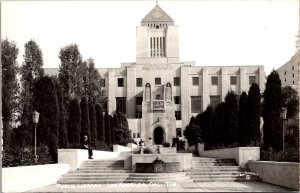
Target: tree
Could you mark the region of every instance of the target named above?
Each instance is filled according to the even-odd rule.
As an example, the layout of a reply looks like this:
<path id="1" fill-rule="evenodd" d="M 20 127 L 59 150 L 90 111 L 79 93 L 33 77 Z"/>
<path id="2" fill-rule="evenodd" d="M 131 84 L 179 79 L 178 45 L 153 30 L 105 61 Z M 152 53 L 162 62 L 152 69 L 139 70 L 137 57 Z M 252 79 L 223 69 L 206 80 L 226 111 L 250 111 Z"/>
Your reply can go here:
<path id="1" fill-rule="evenodd" d="M 80 105 L 78 99 L 75 98 L 70 101 L 69 114 L 68 132 L 68 140 L 71 146 L 72 147 L 76 147 L 78 148 L 80 144 L 81 123 L 81 112 Z"/>
<path id="2" fill-rule="evenodd" d="M 43 65 L 43 58 L 42 51 L 34 40 L 29 40 L 25 45 L 25 51 L 23 64 L 20 69 L 21 81 L 22 88 L 20 104 L 22 113 L 21 118 L 21 124 L 25 124 L 26 127 L 31 128 L 32 128 L 31 115 L 33 111 L 32 106 L 33 103 L 32 98 L 32 88 L 34 83 L 34 79 L 42 77 L 44 75 L 44 71 L 42 67 Z"/>
<path id="3" fill-rule="evenodd" d="M 83 83 L 84 87 L 84 91 L 83 91 L 86 96 L 88 96 L 89 100 L 94 100 L 92 101 L 98 102 L 102 100 L 101 96 L 105 95 L 104 94 L 104 89 L 102 89 L 102 86 L 101 77 L 95 66 L 94 60 L 91 58 L 84 62 L 87 67 L 87 71 L 84 75 Z"/>
<path id="4" fill-rule="evenodd" d="M 192 146 L 197 144 L 203 142 L 202 135 L 201 137 L 201 132 L 199 124 L 197 122 L 195 117 L 192 117 L 190 120 L 189 124 L 186 127 L 183 133 L 189 144 L 189 146 Z"/>
<path id="5" fill-rule="evenodd" d="M 11 42 L 7 39 L 1 41 L 1 50 L 2 72 L 3 70 L 2 79 L 2 105 L 3 127 L 3 145 L 5 150 L 8 144 L 9 146 L 9 133 L 12 128 L 12 123 L 14 119 L 14 115 L 17 110 L 17 101 L 18 89 L 19 89 L 16 76 L 18 71 L 17 60 L 17 56 L 19 51 L 14 42 Z"/>
<path id="6" fill-rule="evenodd" d="M 97 141 L 104 141 L 105 132 L 104 127 L 104 122 L 103 111 L 101 106 L 98 102 L 95 107 L 96 112 L 97 128 Z"/>
<path id="7" fill-rule="evenodd" d="M 89 105 L 89 111 L 90 125 L 91 141 L 91 145 L 94 146 L 96 145 L 97 137 L 97 133 L 96 126 L 97 128 L 96 115 L 95 104 L 92 102 L 90 102 Z"/>
<path id="8" fill-rule="evenodd" d="M 58 83 L 58 81 L 55 77 L 56 83 L 57 93 L 59 109 L 60 114 L 59 115 L 59 147 L 62 148 L 68 148 L 69 146 L 68 142 L 67 125 L 67 114 L 64 101 L 62 88 Z"/>
<path id="9" fill-rule="evenodd" d="M 238 124 L 238 142 L 239 146 L 244 146 L 250 144 L 250 133 L 248 125 L 248 105 L 247 100 L 248 96 L 247 96 L 246 92 L 243 92 L 240 97 L 239 101 L 239 105 Z"/>
<path id="10" fill-rule="evenodd" d="M 106 110 L 104 117 L 104 121 L 105 135 L 105 143 L 108 145 L 112 144 L 111 143 L 111 139 L 110 124 L 110 116 Z"/>
<path id="11" fill-rule="evenodd" d="M 52 157 L 53 161 L 57 161 L 58 138 L 59 134 L 58 127 L 59 129 L 59 108 L 57 96 L 56 86 L 53 80 L 49 76 L 45 76 L 37 79 L 33 87 L 33 109 L 40 113 L 40 117 L 38 126 L 37 131 L 37 137 L 39 144 L 44 144 L 49 147 L 49 151 Z"/>
<path id="12" fill-rule="evenodd" d="M 116 143 L 121 145 L 125 145 L 131 141 L 132 140 L 131 138 L 130 131 L 128 126 L 128 122 L 124 114 L 120 113 L 116 113 L 114 118 L 115 122 L 115 128 L 113 132 L 114 132 L 115 136 L 114 135 L 115 141 Z"/>
<path id="13" fill-rule="evenodd" d="M 231 144 L 233 144 L 232 145 L 237 143 L 237 138 L 238 118 L 238 105 L 236 96 L 234 92 L 230 91 L 226 96 L 225 99 L 224 114 L 225 112 L 224 121 L 224 127 L 226 132 L 225 133 L 224 144 L 227 146 Z"/>
<path id="14" fill-rule="evenodd" d="M 84 135 L 88 135 L 87 136 L 91 143 L 91 135 L 90 128 L 89 113 L 88 102 L 86 98 L 87 97 L 82 97 L 80 104 L 81 112 L 81 132 L 80 137 L 82 141 L 84 137 Z"/>
<path id="15" fill-rule="evenodd" d="M 80 99 L 82 95 L 83 91 L 83 79 L 84 75 L 87 71 L 87 69 L 86 64 L 82 62 L 82 58 L 79 50 L 77 45 L 76 44 L 72 44 L 62 48 L 59 53 L 59 57 L 61 61 L 61 65 L 59 67 L 59 76 L 58 74 L 59 79 L 64 91 L 65 98 L 73 97 L 77 97 L 77 99 Z"/>
<path id="16" fill-rule="evenodd" d="M 203 132 L 203 138 L 205 146 L 205 149 L 209 149 L 213 146 L 215 145 L 214 140 L 213 122 L 214 118 L 214 112 L 213 107 L 209 105 L 206 109 L 203 114 L 203 116 L 200 120 L 200 128 Z"/>
<path id="17" fill-rule="evenodd" d="M 115 137 L 117 129 L 117 118 L 116 120 L 117 115 L 115 113 L 114 116 L 110 116 L 110 122 L 111 138 L 111 143 L 114 144 L 116 143 L 116 137 Z"/>
<path id="18" fill-rule="evenodd" d="M 253 83 L 250 88 L 248 94 L 248 108 L 247 106 L 248 112 L 248 120 L 250 135 L 250 141 L 255 144 L 260 144 L 261 138 L 260 124 L 261 106 L 261 96 L 259 86 L 255 83 Z"/>
<path id="19" fill-rule="evenodd" d="M 271 147 L 275 150 L 278 151 L 282 149 L 282 134 L 283 136 L 282 126 L 280 118 L 280 110 L 283 105 L 282 96 L 281 82 L 279 76 L 277 72 L 273 70 L 269 76 L 267 77 L 266 88 L 263 94 L 263 118 L 264 122 L 263 129 L 264 149 Z"/>
<path id="20" fill-rule="evenodd" d="M 224 139 L 226 135 L 224 126 L 225 108 L 225 103 L 223 102 L 219 104 L 218 104 L 215 109 L 214 121 L 213 128 L 214 126 L 214 131 L 215 135 L 214 136 L 214 140 L 217 146 L 224 146 Z"/>
<path id="21" fill-rule="evenodd" d="M 294 89 L 290 86 L 286 86 L 282 88 L 283 104 L 283 106 L 287 108 L 287 119 L 293 118 L 297 113 L 298 115 L 299 109 L 299 99 L 297 90 Z"/>

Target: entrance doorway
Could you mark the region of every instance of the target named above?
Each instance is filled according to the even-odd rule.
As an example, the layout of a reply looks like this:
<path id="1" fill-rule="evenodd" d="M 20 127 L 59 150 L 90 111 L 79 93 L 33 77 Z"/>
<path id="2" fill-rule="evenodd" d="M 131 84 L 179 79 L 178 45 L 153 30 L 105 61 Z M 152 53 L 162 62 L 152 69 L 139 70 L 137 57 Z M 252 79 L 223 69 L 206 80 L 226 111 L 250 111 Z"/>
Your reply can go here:
<path id="1" fill-rule="evenodd" d="M 157 144 L 162 144 L 164 140 L 164 131 L 161 127 L 157 127 L 156 129 L 155 127 L 154 134 L 154 143 Z"/>

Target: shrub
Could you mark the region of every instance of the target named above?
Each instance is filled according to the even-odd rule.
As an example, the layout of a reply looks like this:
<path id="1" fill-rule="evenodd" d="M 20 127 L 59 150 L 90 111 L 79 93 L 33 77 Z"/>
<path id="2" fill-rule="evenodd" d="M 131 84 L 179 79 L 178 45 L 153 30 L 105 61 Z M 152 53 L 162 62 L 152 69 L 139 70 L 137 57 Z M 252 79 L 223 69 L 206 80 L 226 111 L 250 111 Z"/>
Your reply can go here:
<path id="1" fill-rule="evenodd" d="M 34 158 L 34 147 L 23 148 L 17 147 L 19 148 L 13 147 L 15 148 L 8 148 L 7 150 L 3 151 L 3 167 L 10 167 L 25 166 L 34 165 L 49 164 L 54 163 L 49 152 L 49 150 L 47 146 L 40 146 L 38 147 L 37 148 L 37 154 L 39 158 L 37 163 L 35 163 Z"/>
<path id="2" fill-rule="evenodd" d="M 150 148 L 146 147 L 147 148 L 143 148 L 144 155 L 145 154 L 153 154 L 153 152 Z M 138 150 L 140 151 L 135 152 L 135 154 L 141 154 L 141 149 Z"/>
<path id="3" fill-rule="evenodd" d="M 113 145 L 112 144 L 108 145 L 103 141 L 97 141 L 95 147 L 96 150 L 107 151 L 112 151 L 113 149 Z"/>
<path id="4" fill-rule="evenodd" d="M 163 144 L 163 147 L 170 147 L 170 143 L 168 142 L 163 142 L 162 146 Z"/>
<path id="5" fill-rule="evenodd" d="M 286 149 L 284 150 L 286 151 L 279 151 L 277 152 L 272 150 L 274 149 L 270 148 L 267 150 L 261 150 L 261 154 L 260 156 L 262 161 L 270 161 L 287 162 L 299 162 L 299 158 L 298 149 L 294 147 L 290 147 Z"/>

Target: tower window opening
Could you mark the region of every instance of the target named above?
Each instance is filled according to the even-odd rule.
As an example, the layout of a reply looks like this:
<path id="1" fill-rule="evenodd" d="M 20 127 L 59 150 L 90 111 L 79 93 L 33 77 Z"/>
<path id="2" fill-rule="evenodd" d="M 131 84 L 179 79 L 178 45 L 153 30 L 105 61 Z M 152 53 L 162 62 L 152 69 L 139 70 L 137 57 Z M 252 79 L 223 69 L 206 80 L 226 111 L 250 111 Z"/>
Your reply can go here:
<path id="1" fill-rule="evenodd" d="M 156 25 L 156 29 L 159 29 L 159 27 L 160 26 Z"/>

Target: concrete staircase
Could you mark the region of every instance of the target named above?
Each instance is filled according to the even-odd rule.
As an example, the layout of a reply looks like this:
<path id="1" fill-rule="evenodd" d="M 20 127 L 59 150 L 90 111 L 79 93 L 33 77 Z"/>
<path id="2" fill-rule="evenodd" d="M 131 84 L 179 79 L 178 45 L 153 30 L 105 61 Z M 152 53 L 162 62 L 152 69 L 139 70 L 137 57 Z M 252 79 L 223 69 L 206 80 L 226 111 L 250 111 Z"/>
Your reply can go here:
<path id="1" fill-rule="evenodd" d="M 189 176 L 187 176 L 186 172 L 177 172 L 175 173 L 131 173 L 128 178 L 123 182 L 126 183 L 154 183 L 159 184 L 163 183 L 169 184 L 167 183 L 186 182 L 193 182 L 193 180 L 191 180 Z"/>
<path id="2" fill-rule="evenodd" d="M 64 175 L 59 179 L 58 184 L 106 184 L 111 183 L 109 184 L 118 183 L 163 183 L 186 182 L 194 182 L 190 178 L 185 172 L 169 173 L 134 173 L 130 170 L 124 170 L 124 160 L 109 160 L 105 161 L 95 160 L 89 160 L 83 162 L 81 166 L 74 172 L 70 172 Z"/>
<path id="3" fill-rule="evenodd" d="M 89 161 L 84 161 L 81 165 L 75 172 L 71 172 L 62 176 L 61 177 L 58 182 L 58 184 L 95 184 L 116 183 L 122 183 L 128 177 L 131 170 L 124 170 L 124 160 L 105 160 L 107 161 L 99 160 L 87 160 Z"/>
<path id="4" fill-rule="evenodd" d="M 244 170 L 243 172 L 240 167 L 237 164 L 234 159 L 227 159 L 213 158 L 193 157 L 192 163 L 192 167 L 191 171 L 187 172 L 187 175 L 195 182 L 207 182 L 218 181 L 222 182 L 231 181 L 254 181 L 259 180 L 258 176 L 252 175 L 251 176 L 249 180 L 249 173 L 246 179 L 246 175 Z"/>

